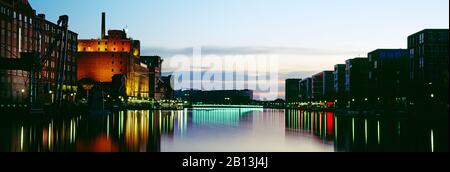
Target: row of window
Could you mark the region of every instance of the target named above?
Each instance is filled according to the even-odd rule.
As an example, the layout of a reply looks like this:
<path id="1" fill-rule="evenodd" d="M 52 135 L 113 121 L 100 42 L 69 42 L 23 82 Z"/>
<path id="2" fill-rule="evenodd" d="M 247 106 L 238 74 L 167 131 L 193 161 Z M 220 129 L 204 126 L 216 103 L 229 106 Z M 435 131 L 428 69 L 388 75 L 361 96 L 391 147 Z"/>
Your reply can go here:
<path id="1" fill-rule="evenodd" d="M 115 72 L 114 68 L 113 70 L 112 68 L 111 72 Z M 122 72 L 124 70 L 120 69 L 119 72 Z"/>
<path id="2" fill-rule="evenodd" d="M 121 61 L 118 63 L 122 64 L 124 62 Z M 112 61 L 112 65 L 113 64 L 116 62 Z"/>
<path id="3" fill-rule="evenodd" d="M 105 41 L 104 44 L 107 45 L 108 45 L 108 41 Z M 126 43 L 123 41 L 120 43 L 123 45 Z M 98 41 L 98 45 L 102 44 L 100 43 L 102 42 Z M 113 45 L 116 45 L 116 43 L 114 40 Z"/>
<path id="4" fill-rule="evenodd" d="M 87 47 L 83 47 L 83 51 L 89 50 L 90 52 L 91 48 L 90 47 L 86 48 Z M 121 52 L 125 52 L 125 48 L 120 49 L 123 51 Z M 101 51 L 101 48 L 97 48 L 97 51 Z M 108 51 L 108 48 L 104 48 L 104 51 Z M 113 51 L 117 51 L 117 49 L 115 48 L 113 48 Z M 81 49 L 78 50 L 81 51 Z"/>

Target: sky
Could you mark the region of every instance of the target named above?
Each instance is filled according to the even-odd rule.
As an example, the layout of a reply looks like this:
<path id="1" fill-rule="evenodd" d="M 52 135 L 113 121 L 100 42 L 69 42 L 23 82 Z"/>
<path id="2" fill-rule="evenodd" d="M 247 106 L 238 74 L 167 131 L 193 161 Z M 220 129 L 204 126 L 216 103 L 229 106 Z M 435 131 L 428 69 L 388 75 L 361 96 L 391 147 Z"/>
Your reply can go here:
<path id="1" fill-rule="evenodd" d="M 279 60 L 280 97 L 283 97 L 283 80 L 287 78 L 304 78 L 323 70 L 332 70 L 334 65 L 338 63 L 344 63 L 346 59 L 361 56 L 367 56 L 367 53 L 378 48 L 406 48 L 406 40 L 407 36 L 426 28 L 449 28 L 449 0 L 380 0 L 372 1 L 350 0 L 188 0 L 72 0 L 28 0 L 33 8 L 39 13 L 45 13 L 48 20 L 56 21 L 59 15 L 65 14 L 69 15 L 69 28 L 78 33 L 81 39 L 99 38 L 100 31 L 101 12 L 106 12 L 107 29 L 127 29 L 129 36 L 141 41 L 142 55 L 159 55 L 169 62 L 174 55 L 182 53 L 192 53 L 192 47 L 201 47 L 204 54 L 231 55 L 267 54 L 277 56 Z M 164 62 L 162 72 L 169 73 L 176 69 Z"/>

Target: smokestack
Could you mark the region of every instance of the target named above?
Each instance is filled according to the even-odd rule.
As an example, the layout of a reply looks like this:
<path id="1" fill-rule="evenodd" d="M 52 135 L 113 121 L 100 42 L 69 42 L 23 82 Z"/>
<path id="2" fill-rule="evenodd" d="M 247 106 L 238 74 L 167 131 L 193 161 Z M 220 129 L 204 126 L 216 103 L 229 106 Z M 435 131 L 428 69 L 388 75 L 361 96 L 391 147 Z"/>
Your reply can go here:
<path id="1" fill-rule="evenodd" d="M 105 12 L 102 12 L 102 16 L 101 31 L 101 39 L 104 39 L 105 37 Z"/>

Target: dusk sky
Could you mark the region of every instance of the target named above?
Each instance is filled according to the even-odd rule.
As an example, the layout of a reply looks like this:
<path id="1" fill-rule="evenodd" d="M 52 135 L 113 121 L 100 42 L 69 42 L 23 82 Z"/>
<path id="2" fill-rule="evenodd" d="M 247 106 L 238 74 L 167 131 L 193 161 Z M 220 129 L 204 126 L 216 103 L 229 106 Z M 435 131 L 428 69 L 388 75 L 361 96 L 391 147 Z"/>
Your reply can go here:
<path id="1" fill-rule="evenodd" d="M 129 36 L 141 41 L 143 55 L 159 55 L 168 60 L 174 55 L 186 52 L 189 48 L 202 46 L 203 50 L 211 54 L 225 55 L 230 54 L 269 54 L 279 56 L 280 90 L 279 96 L 283 98 L 282 81 L 286 78 L 303 78 L 320 71 L 333 69 L 334 64 L 343 63 L 347 59 L 359 56 L 367 56 L 367 53 L 378 48 L 406 48 L 406 40 L 407 36 L 426 28 L 449 28 L 449 0 L 378 0 L 374 1 L 346 0 L 333 1 L 327 0 L 178 0 L 95 0 L 95 4 L 92 0 L 28 0 L 38 13 L 45 13 L 48 20 L 55 21 L 59 15 L 66 14 L 70 17 L 69 25 L 70 29 L 78 33 L 80 39 L 98 38 L 100 34 L 100 26 L 101 12 L 107 12 L 107 29 L 120 29 L 127 28 Z M 173 71 L 166 62 L 163 66 L 163 72 L 167 73 Z"/>

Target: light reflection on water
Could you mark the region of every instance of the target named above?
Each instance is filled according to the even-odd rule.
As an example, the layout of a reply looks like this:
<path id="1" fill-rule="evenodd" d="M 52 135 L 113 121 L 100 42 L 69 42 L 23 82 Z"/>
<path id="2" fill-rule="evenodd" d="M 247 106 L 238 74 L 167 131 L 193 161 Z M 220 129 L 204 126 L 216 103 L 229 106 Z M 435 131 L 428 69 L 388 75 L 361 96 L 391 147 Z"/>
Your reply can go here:
<path id="1" fill-rule="evenodd" d="M 444 144 L 448 144 L 448 140 L 435 140 L 446 132 L 437 132 L 443 128 L 410 129 L 412 124 L 404 118 L 352 117 L 336 115 L 332 112 L 315 112 L 296 110 L 253 109 L 243 108 L 225 109 L 204 108 L 200 109 L 187 109 L 175 111 L 147 110 L 140 111 L 134 110 L 115 112 L 111 115 L 99 116 L 80 115 L 64 119 L 37 119 L 2 121 L 0 151 L 25 152 L 317 152 L 350 151 L 441 151 Z M 410 141 L 421 139 L 416 145 Z"/>

